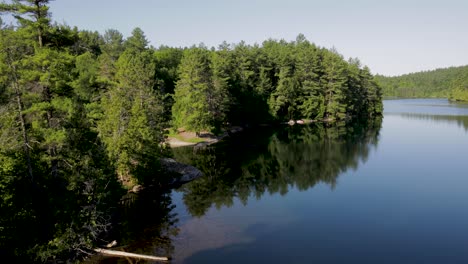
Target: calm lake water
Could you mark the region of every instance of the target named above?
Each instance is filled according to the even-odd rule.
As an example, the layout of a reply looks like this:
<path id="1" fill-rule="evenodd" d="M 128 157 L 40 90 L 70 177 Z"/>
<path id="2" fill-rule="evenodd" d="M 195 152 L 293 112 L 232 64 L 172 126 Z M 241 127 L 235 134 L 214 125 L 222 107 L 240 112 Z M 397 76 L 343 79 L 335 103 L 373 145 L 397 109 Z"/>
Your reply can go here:
<path id="1" fill-rule="evenodd" d="M 166 198 L 164 206 L 142 206 L 147 213 L 139 218 L 166 219 L 155 225 L 147 224 L 142 234 L 154 234 L 146 239 L 145 247 L 141 242 L 134 244 L 135 252 L 172 255 L 172 263 L 468 263 L 468 105 L 452 104 L 442 99 L 416 99 L 412 100 L 386 100 L 384 119 L 351 127 L 325 127 L 318 125 L 268 128 L 242 133 L 209 149 L 178 148 L 174 150 L 174 157 L 182 162 L 193 164 L 202 170 L 205 176 L 161 197 Z"/>

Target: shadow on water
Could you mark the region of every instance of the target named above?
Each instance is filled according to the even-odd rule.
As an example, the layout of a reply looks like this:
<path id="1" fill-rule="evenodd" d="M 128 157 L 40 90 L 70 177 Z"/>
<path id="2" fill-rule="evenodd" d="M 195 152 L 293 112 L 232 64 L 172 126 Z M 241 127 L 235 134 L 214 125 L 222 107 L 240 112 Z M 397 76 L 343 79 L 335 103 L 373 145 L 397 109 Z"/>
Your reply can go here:
<path id="1" fill-rule="evenodd" d="M 123 251 L 128 252 L 147 255 L 162 256 L 169 256 L 173 255 L 174 249 L 172 238 L 178 235 L 178 229 L 176 225 L 178 221 L 177 215 L 172 211 L 175 207 L 172 202 L 170 192 L 152 188 L 148 188 L 138 193 L 128 193 L 122 199 L 120 209 L 118 214 L 115 218 L 116 225 L 106 239 L 106 241 L 116 240 L 118 244 L 113 250 Z M 83 263 L 152 263 L 134 259 L 109 257 L 97 255 Z"/>
<path id="2" fill-rule="evenodd" d="M 204 177 L 183 186 L 177 191 L 182 192 L 185 205 L 192 216 L 203 216 L 213 204 L 218 208 L 225 206 L 231 206 L 236 198 L 246 205 L 250 196 L 260 198 L 266 191 L 270 194 L 279 193 L 284 196 L 289 189 L 294 187 L 300 190 L 306 190 L 321 182 L 335 188 L 338 176 L 349 169 L 357 169 L 360 162 L 365 162 L 372 148 L 377 146 L 381 123 L 381 119 L 371 122 L 359 123 L 349 126 L 342 124 L 329 125 L 315 124 L 300 126 L 269 128 L 243 133 L 217 145 L 206 149 L 196 150 L 189 148 L 178 148 L 173 150 L 175 159 L 196 166 L 204 173 Z"/>

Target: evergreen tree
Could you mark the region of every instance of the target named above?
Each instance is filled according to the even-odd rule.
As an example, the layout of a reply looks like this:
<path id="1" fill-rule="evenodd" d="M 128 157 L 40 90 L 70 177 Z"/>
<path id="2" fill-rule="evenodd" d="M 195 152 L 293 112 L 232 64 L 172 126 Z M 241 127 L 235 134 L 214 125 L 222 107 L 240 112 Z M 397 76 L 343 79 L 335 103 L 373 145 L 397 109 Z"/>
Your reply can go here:
<path id="1" fill-rule="evenodd" d="M 218 71 L 219 64 L 215 61 L 215 75 L 213 76 L 211 57 L 209 51 L 204 48 L 192 48 L 185 51 L 179 69 L 179 79 L 176 84 L 174 99 L 175 103 L 173 107 L 173 120 L 175 127 L 197 132 L 215 130 L 222 120 L 225 111 L 226 91 L 226 79 L 221 71 Z"/>
<path id="2" fill-rule="evenodd" d="M 297 49 L 296 75 L 300 84 L 300 101 L 299 109 L 302 117 L 316 119 L 322 119 L 324 114 L 324 91 L 320 85 L 320 76 L 322 73 L 319 62 L 320 62 L 319 52 L 315 45 L 311 44 L 306 40 L 299 36 L 296 41 Z"/>
<path id="3" fill-rule="evenodd" d="M 347 106 L 345 94 L 346 90 L 346 62 L 344 62 L 341 56 L 334 51 L 324 51 L 323 62 L 324 73 L 321 77 L 320 81 L 324 91 L 324 106 L 325 110 L 324 115 L 324 119 L 337 120 L 344 120 L 347 116 L 346 110 Z"/>
<path id="4" fill-rule="evenodd" d="M 110 56 L 112 60 L 116 61 L 120 55 L 124 50 L 124 46 L 123 35 L 118 31 L 114 29 L 109 29 L 105 31 L 103 38 L 104 43 L 102 45 L 102 51 Z"/>
<path id="5" fill-rule="evenodd" d="M 51 1 L 49 0 L 13 0 L 11 4 L 7 4 L 3 3 L 0 4 L 0 12 L 8 12 L 12 14 L 24 28 L 28 29 L 31 33 L 37 37 L 39 47 L 43 47 L 43 38 L 49 26 L 50 21 L 48 9 L 50 8 L 46 5 Z"/>
<path id="6" fill-rule="evenodd" d="M 99 67 L 99 72 L 98 76 L 99 80 L 107 86 L 111 86 L 115 84 L 116 65 L 115 65 L 118 59 L 124 50 L 123 39 L 123 35 L 119 31 L 112 29 L 108 29 L 105 33 L 103 37 L 103 43 L 101 48 L 102 54 L 98 57 Z"/>
<path id="7" fill-rule="evenodd" d="M 383 110 L 382 93 L 381 88 L 376 82 L 370 72 L 370 70 L 366 65 L 360 72 L 361 82 L 364 90 L 360 93 L 365 95 L 365 103 L 361 111 L 366 111 L 368 115 L 374 117 L 382 114 Z"/>
<path id="8" fill-rule="evenodd" d="M 146 181 L 146 176 L 155 175 L 159 157 L 162 155 L 164 138 L 163 106 L 159 95 L 153 90 L 154 82 L 155 66 L 152 54 L 148 51 L 140 51 L 136 49 L 129 48 L 122 54 L 117 62 L 117 84 L 110 89 L 106 97 L 102 99 L 103 117 L 98 123 L 98 130 L 103 141 L 106 145 L 110 157 L 115 163 L 121 181 L 127 184 Z"/>
<path id="9" fill-rule="evenodd" d="M 452 86 L 453 87 L 449 98 L 450 100 L 468 102 L 468 68 L 467 66 L 462 74 L 461 74 L 453 81 Z"/>
<path id="10" fill-rule="evenodd" d="M 132 34 L 124 43 L 124 47 L 127 49 L 131 49 L 139 51 L 144 51 L 147 47 L 148 43 L 149 43 L 144 33 L 141 29 L 137 27 L 138 28 L 133 29 Z"/>
<path id="11" fill-rule="evenodd" d="M 452 67 L 406 74 L 399 76 L 388 77 L 380 75 L 376 75 L 376 81 L 382 89 L 384 96 L 401 97 L 449 97 L 452 91 L 458 87 L 460 83 L 459 80 L 468 73 L 468 66 L 461 66 L 459 67 Z"/>
<path id="12" fill-rule="evenodd" d="M 88 103 L 92 101 L 95 101 L 97 96 L 99 96 L 99 90 L 100 86 L 99 84 L 98 77 L 99 65 L 97 60 L 91 52 L 87 52 L 83 54 L 76 57 L 75 62 L 75 67 L 74 72 L 76 73 L 77 77 L 73 80 L 71 84 L 74 89 L 75 93 L 83 100 Z"/>
<path id="13" fill-rule="evenodd" d="M 272 94 L 270 100 L 270 106 L 274 116 L 278 118 L 282 118 L 293 119 L 298 117 L 298 113 L 299 87 L 299 83 L 297 79 L 294 75 L 291 68 L 287 67 L 283 67 L 280 71 L 279 76 L 279 80 L 278 85 L 276 89 Z"/>
<path id="14" fill-rule="evenodd" d="M 213 53 L 211 59 L 212 81 L 212 88 L 207 91 L 207 99 L 208 103 L 209 111 L 212 117 L 212 121 L 215 132 L 219 132 L 224 123 L 227 119 L 227 113 L 230 101 L 229 88 L 229 82 L 231 77 L 229 75 L 229 68 L 227 68 L 230 59 L 227 53 L 219 53 Z"/>
<path id="15" fill-rule="evenodd" d="M 80 55 L 84 53 L 88 52 L 94 55 L 95 56 L 99 56 L 102 52 L 102 48 L 104 44 L 104 40 L 102 36 L 96 31 L 92 31 L 82 30 L 77 33 L 77 35 L 78 39 L 74 42 L 74 49 L 76 53 L 76 54 Z"/>
<path id="16" fill-rule="evenodd" d="M 108 197 L 106 187 L 112 183 L 113 175 L 107 168 L 111 167 L 104 155 L 103 149 L 92 130 L 84 112 L 84 105 L 71 85 L 74 62 L 74 57 L 65 50 L 53 45 L 43 45 L 44 33 L 50 31 L 45 20 L 47 7 L 42 5 L 48 1 L 27 1 L 40 7 L 36 13 L 39 24 L 29 23 L 22 16 L 17 16 L 22 25 L 16 30 L 2 28 L 0 35 L 0 63 L 2 94 L 5 100 L 0 104 L 0 142 L 10 142 L 0 146 L 0 187 L 2 195 L 1 211 L 9 214 L 0 216 L 0 234 L 2 246 L 8 244 L 9 255 L 27 257 L 24 262 L 38 258 L 45 262 L 55 259 L 71 259 L 81 250 L 92 247 L 99 234 L 106 229 L 108 223 L 103 218 Z M 19 8 L 19 0 L 9 7 Z M 31 32 L 37 32 L 38 38 L 32 38 Z M 24 15 L 21 10 L 11 9 Z"/>
<path id="17" fill-rule="evenodd" d="M 156 90 L 163 95 L 164 111 L 164 117 L 166 122 L 170 122 L 172 115 L 171 110 L 174 103 L 173 95 L 174 95 L 175 84 L 178 79 L 178 75 L 177 70 L 181 60 L 183 54 L 183 50 L 179 48 L 161 47 L 154 52 L 155 60 L 157 66 L 155 75 L 156 81 Z"/>

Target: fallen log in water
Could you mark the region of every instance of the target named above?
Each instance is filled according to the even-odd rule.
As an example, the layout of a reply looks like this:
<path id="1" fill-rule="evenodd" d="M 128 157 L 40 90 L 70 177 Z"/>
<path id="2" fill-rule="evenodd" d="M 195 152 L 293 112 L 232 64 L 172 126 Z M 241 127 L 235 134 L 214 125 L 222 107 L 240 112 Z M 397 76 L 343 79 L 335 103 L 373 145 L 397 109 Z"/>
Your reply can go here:
<path id="1" fill-rule="evenodd" d="M 146 255 L 131 253 L 120 251 L 111 250 L 96 248 L 98 249 L 94 249 L 94 251 L 102 254 L 111 256 L 122 257 L 136 258 L 148 260 L 159 261 L 166 261 L 170 260 L 166 257 L 161 257 Z"/>

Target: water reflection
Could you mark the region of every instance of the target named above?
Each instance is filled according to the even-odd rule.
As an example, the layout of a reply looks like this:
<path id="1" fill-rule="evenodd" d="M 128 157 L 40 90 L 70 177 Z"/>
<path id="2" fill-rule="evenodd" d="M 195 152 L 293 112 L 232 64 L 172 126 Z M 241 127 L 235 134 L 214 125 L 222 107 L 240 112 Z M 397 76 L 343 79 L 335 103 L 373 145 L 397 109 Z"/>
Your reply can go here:
<path id="1" fill-rule="evenodd" d="M 113 250 L 123 251 L 148 255 L 163 256 L 172 256 L 174 251 L 173 238 L 177 236 L 179 231 L 176 225 L 178 221 L 177 215 L 173 212 L 174 206 L 171 199 L 170 192 L 152 188 L 148 188 L 137 194 L 133 193 L 126 194 L 122 199 L 121 207 L 118 216 L 115 217 L 116 224 L 112 231 L 104 241 L 106 242 L 116 240 L 119 246 L 113 248 Z M 148 262 L 125 258 L 119 258 L 97 255 L 83 263 L 151 263 Z"/>
<path id="2" fill-rule="evenodd" d="M 384 101 L 384 115 L 393 114 L 403 114 L 407 113 L 418 114 L 436 115 L 451 116 L 459 116 L 468 115 L 468 104 L 464 103 L 455 103 L 451 102 L 446 99 L 399 99 L 397 100 L 388 100 Z"/>
<path id="3" fill-rule="evenodd" d="M 407 119 L 427 120 L 432 121 L 438 123 L 452 124 L 456 123 L 460 128 L 464 128 L 467 132 L 468 130 L 468 115 L 434 115 L 430 114 L 410 113 L 402 113 L 397 115 Z M 393 115 L 391 114 L 386 114 L 389 115 Z"/>
<path id="4" fill-rule="evenodd" d="M 213 205 L 217 207 L 232 206 L 237 198 L 246 206 L 250 197 L 260 198 L 266 193 L 272 194 L 277 193 L 284 195 L 292 188 L 306 190 L 321 182 L 335 188 L 339 175 L 349 169 L 357 169 L 361 161 L 365 162 L 372 149 L 377 146 L 381 124 L 381 120 L 357 124 L 353 126 L 339 125 L 327 126 L 319 124 L 304 126 L 265 128 L 245 132 L 205 149 L 181 148 L 174 149 L 174 158 L 181 162 L 192 164 L 204 172 L 204 176 L 179 188 L 185 207 L 191 216 L 203 217 Z M 130 252 L 152 255 L 173 257 L 173 261 L 185 261 L 196 252 L 225 245 L 252 241 L 237 226 L 229 222 L 219 223 L 215 221 L 193 219 L 188 220 L 186 216 L 176 214 L 175 206 L 170 193 L 154 189 L 148 189 L 138 194 L 130 193 L 124 197 L 120 216 L 115 219 L 119 224 L 113 233 L 109 234 L 108 241 L 116 239 L 121 246 L 114 249 Z M 92 259 L 88 263 L 128 263 L 133 260 L 104 257 L 100 256 Z M 279 211 L 276 225 L 280 225 L 289 220 Z M 250 235 L 263 232 L 261 223 L 256 223 Z M 275 221 L 270 220 L 263 228 L 265 232 L 271 229 Z M 200 229 L 204 231 L 204 236 L 197 240 Z M 182 241 L 191 240 L 190 245 Z"/>
<path id="5" fill-rule="evenodd" d="M 190 148 L 182 148 L 174 149 L 174 155 L 177 160 L 191 164 L 202 170 L 206 176 L 181 187 L 179 191 L 183 192 L 183 200 L 189 213 L 193 216 L 203 216 L 212 205 L 218 208 L 224 206 L 231 206 L 236 198 L 246 205 L 250 196 L 260 198 L 266 191 L 270 194 L 279 193 L 284 196 L 290 188 L 294 187 L 300 190 L 306 190 L 321 182 L 328 184 L 335 189 L 338 176 L 349 169 L 357 169 L 360 162 L 365 162 L 372 148 L 376 148 L 382 119 L 375 121 L 356 124 L 349 126 L 342 124 L 330 126 L 319 124 L 268 129 L 254 133 L 245 133 L 235 137 L 231 140 L 207 149 L 194 151 Z"/>

